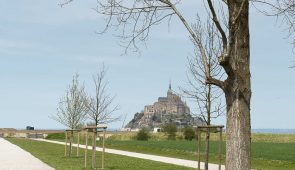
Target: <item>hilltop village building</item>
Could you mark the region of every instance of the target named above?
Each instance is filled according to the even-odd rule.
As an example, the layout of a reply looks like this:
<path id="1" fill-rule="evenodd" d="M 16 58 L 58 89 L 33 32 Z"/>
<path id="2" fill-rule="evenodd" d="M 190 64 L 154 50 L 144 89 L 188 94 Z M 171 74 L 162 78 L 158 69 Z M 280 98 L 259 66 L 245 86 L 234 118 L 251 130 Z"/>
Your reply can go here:
<path id="1" fill-rule="evenodd" d="M 171 84 L 169 84 L 169 88 L 167 92 L 167 97 L 159 97 L 158 100 L 151 105 L 144 106 L 143 112 L 137 113 L 135 114 L 133 119 L 127 124 L 125 128 L 132 130 L 137 130 L 145 127 L 151 129 L 158 129 L 158 130 L 166 124 L 171 123 L 175 124 L 178 128 L 182 128 L 189 125 L 193 126 L 203 124 L 202 120 L 198 117 L 193 117 L 190 113 L 190 109 L 187 105 L 186 102 L 182 101 L 181 97 L 176 94 L 172 92 Z"/>
<path id="2" fill-rule="evenodd" d="M 169 84 L 169 88 L 167 92 L 167 97 L 159 97 L 157 102 L 156 102 L 152 105 L 146 105 L 144 108 L 144 116 L 149 118 L 155 115 L 161 115 L 169 113 L 169 114 L 180 115 L 190 114 L 190 110 L 186 103 L 182 101 L 180 97 L 172 92 L 171 85 L 172 84 Z"/>

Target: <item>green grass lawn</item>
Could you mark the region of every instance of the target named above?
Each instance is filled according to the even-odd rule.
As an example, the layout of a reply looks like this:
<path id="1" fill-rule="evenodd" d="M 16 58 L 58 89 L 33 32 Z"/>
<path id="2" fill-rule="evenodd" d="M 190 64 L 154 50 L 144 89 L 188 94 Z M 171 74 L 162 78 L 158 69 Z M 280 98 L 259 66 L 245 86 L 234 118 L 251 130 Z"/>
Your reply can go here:
<path id="1" fill-rule="evenodd" d="M 124 141 L 108 140 L 106 144 L 108 148 L 120 149 L 125 150 L 137 152 L 174 157 L 193 160 L 196 160 L 196 142 L 192 141 L 183 141 L 185 140 L 177 141 L 135 141 L 137 140 Z M 277 170 L 286 169 L 295 169 L 295 143 L 281 143 L 259 142 L 253 142 L 251 151 L 252 157 L 252 167 L 256 169 L 279 169 Z M 218 163 L 218 142 L 212 141 L 210 144 L 210 162 Z M 225 159 L 225 142 L 223 142 L 223 153 L 222 158 L 223 164 Z M 200 149 L 203 151 L 204 146 Z"/>
<path id="2" fill-rule="evenodd" d="M 17 145 L 27 151 L 49 165 L 53 167 L 57 170 L 79 170 L 84 169 L 84 157 L 81 155 L 84 154 L 83 150 L 80 157 L 64 157 L 64 146 L 56 144 L 47 143 L 45 142 L 33 141 L 28 139 L 16 138 L 9 138 L 5 139 L 12 143 Z M 132 170 L 152 170 L 150 169 L 157 170 L 188 170 L 193 168 L 189 168 L 178 166 L 174 166 L 174 165 L 140 159 L 123 156 L 116 155 L 112 154 L 106 154 L 106 169 Z M 100 157 L 101 153 L 97 151 L 97 165 L 100 166 Z M 91 166 L 90 160 L 89 162 L 89 166 Z M 92 159 L 89 156 L 89 160 Z"/>
<path id="3" fill-rule="evenodd" d="M 295 169 L 295 135 L 288 135 L 266 134 L 252 134 L 252 146 L 251 150 L 252 164 L 252 168 L 259 169 L 273 169 L 277 170 L 288 169 Z M 150 141 L 138 141 L 132 139 L 131 134 L 123 135 L 120 134 L 119 137 L 115 136 L 110 138 L 106 141 L 106 147 L 110 148 L 143 153 L 186 159 L 193 160 L 197 160 L 196 149 L 196 141 L 192 141 L 180 140 L 172 141 L 166 140 L 162 135 L 158 138 L 153 137 Z M 215 140 L 218 138 L 213 135 L 210 145 L 210 155 L 209 162 L 215 163 L 219 163 L 218 150 L 218 146 L 219 142 Z M 225 161 L 225 143 L 223 140 L 222 148 L 223 146 L 222 159 L 223 165 Z M 100 142 L 98 142 L 98 146 L 102 146 Z M 84 139 L 80 142 L 84 143 Z M 204 147 L 201 147 L 202 152 Z"/>

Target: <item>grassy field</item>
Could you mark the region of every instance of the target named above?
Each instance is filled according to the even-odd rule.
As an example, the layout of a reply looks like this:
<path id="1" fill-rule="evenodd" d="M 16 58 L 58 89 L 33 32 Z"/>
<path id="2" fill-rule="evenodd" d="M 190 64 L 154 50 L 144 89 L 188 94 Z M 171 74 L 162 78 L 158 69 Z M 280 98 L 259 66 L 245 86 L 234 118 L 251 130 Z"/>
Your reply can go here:
<path id="1" fill-rule="evenodd" d="M 288 169 L 295 169 L 295 135 L 277 134 L 252 134 L 252 148 L 251 152 L 252 160 L 252 167 L 256 169 L 273 169 L 277 170 Z M 165 135 L 160 133 L 158 134 L 152 134 L 151 140 L 147 141 L 140 141 L 134 140 L 135 133 L 118 133 L 109 138 L 106 143 L 106 147 L 111 148 L 143 153 L 173 157 L 194 160 L 196 160 L 196 141 L 187 141 L 183 140 L 169 141 L 165 139 Z M 210 162 L 214 163 L 218 163 L 218 145 L 217 136 L 213 135 L 212 137 L 212 141 L 210 145 Z M 225 156 L 225 143 L 223 140 L 222 146 L 223 148 L 222 161 L 224 164 Z M 98 141 L 98 146 L 102 145 Z M 203 151 L 204 146 L 200 149 Z"/>
<path id="2" fill-rule="evenodd" d="M 269 134 L 253 133 L 251 137 L 252 142 L 259 142 L 278 143 L 295 143 L 295 134 Z M 109 139 L 122 141 L 125 140 L 134 140 L 136 135 L 136 132 L 108 132 L 109 138 Z M 151 138 L 149 139 L 151 140 L 155 140 L 159 141 L 160 140 L 164 140 L 164 142 L 167 138 L 167 136 L 163 133 L 150 133 Z M 50 134 L 47 139 L 64 139 L 65 137 L 64 133 L 60 133 L 56 134 Z M 211 135 L 211 140 L 214 141 L 219 140 L 219 134 L 213 133 Z M 177 132 L 177 139 L 183 139 L 182 133 Z M 223 140 L 225 140 L 225 135 L 223 132 Z"/>
<path id="3" fill-rule="evenodd" d="M 19 146 L 30 153 L 49 165 L 53 167 L 57 170 L 82 170 L 84 165 L 84 156 L 76 157 L 64 157 L 64 146 L 56 144 L 47 143 L 45 142 L 33 141 L 28 139 L 14 138 L 7 138 L 7 140 Z M 130 170 L 151 170 L 149 169 L 158 170 L 188 170 L 192 168 L 189 168 L 162 163 L 140 159 L 127 157 L 125 156 L 120 156 L 112 154 L 106 154 L 106 169 Z M 100 165 L 100 154 L 98 151 L 97 156 L 97 165 Z M 91 166 L 90 161 L 89 162 L 89 166 Z M 91 159 L 89 156 L 89 160 Z"/>
<path id="4" fill-rule="evenodd" d="M 192 141 L 139 141 L 133 140 L 125 141 L 107 140 L 107 147 L 112 148 L 125 150 L 144 153 L 174 157 L 193 160 L 196 160 L 196 143 Z M 295 169 L 295 143 L 287 143 L 253 142 L 251 151 L 252 157 L 253 168 L 258 169 L 279 169 L 277 170 L 286 169 Z M 217 163 L 218 161 L 218 142 L 212 140 L 210 147 L 210 162 Z M 223 141 L 223 151 L 222 160 L 224 164 L 225 152 L 225 144 Z"/>
<path id="5" fill-rule="evenodd" d="M 253 133 L 251 136 L 252 143 L 253 142 L 261 142 L 280 143 L 295 143 L 295 134 L 267 134 L 257 133 Z M 136 133 L 137 132 L 111 132 L 112 136 L 111 135 L 110 139 L 117 140 L 131 140 L 135 139 Z M 150 133 L 151 139 L 152 140 L 166 140 L 167 138 L 167 136 L 163 133 Z M 218 140 L 219 140 L 219 134 L 215 133 L 212 133 L 211 136 L 211 140 L 215 141 Z M 181 133 L 178 132 L 177 134 L 177 138 L 183 138 Z M 226 138 L 224 132 L 223 135 L 223 140 L 227 139 Z"/>

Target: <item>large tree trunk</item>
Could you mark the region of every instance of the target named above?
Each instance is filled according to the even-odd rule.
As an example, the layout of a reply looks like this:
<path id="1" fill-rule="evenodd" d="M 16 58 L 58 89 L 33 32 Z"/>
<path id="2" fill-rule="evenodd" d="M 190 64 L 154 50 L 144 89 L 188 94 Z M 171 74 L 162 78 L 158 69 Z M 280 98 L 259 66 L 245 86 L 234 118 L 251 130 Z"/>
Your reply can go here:
<path id="1" fill-rule="evenodd" d="M 250 157 L 251 143 L 250 136 L 251 138 L 250 111 L 251 88 L 250 73 L 250 60 L 249 37 L 249 25 L 248 21 L 249 4 L 248 0 L 243 3 L 243 0 L 228 0 L 229 10 L 229 52 L 228 62 L 223 66 L 227 69 L 228 77 L 225 83 L 225 93 L 227 108 L 227 120 L 226 135 L 227 139 L 226 144 L 226 170 L 251 170 L 251 161 Z"/>

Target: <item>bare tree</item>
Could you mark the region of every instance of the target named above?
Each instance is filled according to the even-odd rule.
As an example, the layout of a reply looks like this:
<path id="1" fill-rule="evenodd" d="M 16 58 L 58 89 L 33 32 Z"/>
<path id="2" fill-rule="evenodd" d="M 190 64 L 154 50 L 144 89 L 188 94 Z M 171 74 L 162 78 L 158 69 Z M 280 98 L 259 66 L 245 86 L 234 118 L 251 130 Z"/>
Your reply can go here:
<path id="1" fill-rule="evenodd" d="M 295 36 L 294 38 L 295 32 L 295 1 L 293 0 L 276 0 L 276 3 L 274 7 L 273 5 L 273 9 L 275 12 L 274 16 L 275 15 L 282 18 L 282 19 L 287 25 L 287 27 L 288 37 L 292 39 L 292 43 L 295 48 Z M 289 67 L 291 68 L 295 68 L 295 61 L 293 61 L 291 66 Z"/>
<path id="2" fill-rule="evenodd" d="M 127 43 L 125 49 L 132 48 L 137 49 L 137 43 L 146 41 L 149 36 L 150 30 L 153 26 L 158 24 L 165 19 L 169 19 L 173 16 L 178 17 L 188 32 L 195 46 L 200 52 L 201 61 L 204 66 L 206 81 L 207 84 L 211 84 L 217 86 L 222 89 L 225 95 L 227 110 L 227 123 L 226 134 L 227 138 L 226 145 L 226 165 L 229 170 L 247 170 L 251 169 L 250 149 L 251 145 L 250 138 L 251 134 L 250 115 L 251 88 L 250 71 L 249 19 L 249 0 L 221 0 L 217 1 L 207 0 L 204 5 L 208 8 L 208 15 L 216 28 L 217 32 L 222 43 L 222 47 L 220 55 L 218 56 L 219 64 L 224 70 L 227 76 L 225 80 L 220 80 L 211 76 L 209 70 L 208 57 L 205 51 L 204 45 L 201 40 L 202 34 L 195 32 L 191 26 L 179 10 L 177 6 L 182 0 L 98 0 L 97 12 L 106 16 L 106 30 L 112 27 L 122 30 L 120 38 Z M 224 6 L 228 13 L 225 16 L 227 24 L 226 25 L 220 20 L 223 16 L 218 12 L 222 10 Z"/>
<path id="3" fill-rule="evenodd" d="M 225 111 L 225 106 L 223 103 L 221 98 L 223 94 L 221 90 L 210 84 L 206 83 L 205 67 L 202 63 L 200 56 L 200 51 L 196 48 L 194 56 L 188 59 L 189 66 L 188 83 L 189 87 L 181 89 L 185 96 L 190 99 L 197 103 L 197 110 L 196 115 L 200 117 L 205 121 L 206 125 L 210 126 L 212 119 L 215 119 L 222 115 Z M 218 63 L 218 54 L 220 54 L 221 46 L 220 39 L 216 33 L 217 31 L 214 26 L 211 22 L 207 22 L 207 25 L 203 26 L 199 19 L 195 26 L 193 27 L 195 32 L 203 32 L 204 36 L 203 44 L 206 44 L 205 49 L 206 54 L 208 57 L 208 62 L 209 72 L 212 77 L 216 77 L 217 79 L 221 79 L 223 74 L 222 69 Z M 205 158 L 205 170 L 208 170 L 209 154 L 210 128 L 208 128 L 206 133 Z"/>
<path id="4" fill-rule="evenodd" d="M 113 122 L 119 119 L 119 116 L 114 116 L 114 112 L 118 110 L 119 106 L 118 104 L 114 106 L 114 102 L 115 96 L 111 96 L 107 91 L 108 82 L 105 80 L 106 72 L 105 66 L 102 66 L 101 70 L 95 75 L 93 77 L 94 87 L 95 85 L 94 95 L 88 97 L 87 107 L 88 109 L 88 114 L 87 112 L 88 118 L 92 121 L 90 122 L 96 126 L 100 124 L 104 124 L 108 123 Z"/>
<path id="5" fill-rule="evenodd" d="M 87 115 L 91 122 L 90 123 L 95 125 L 96 127 L 100 124 L 104 124 L 116 121 L 119 117 L 114 116 L 113 114 L 117 109 L 118 111 L 118 105 L 113 105 L 113 104 L 115 97 L 107 93 L 107 88 L 108 82 L 105 81 L 106 71 L 104 64 L 97 74 L 93 76 L 93 80 L 95 87 L 94 95 L 93 96 L 89 96 L 88 99 L 87 105 L 88 111 Z M 92 138 L 93 148 L 94 150 L 96 146 L 97 129 L 93 129 L 95 130 L 94 132 L 95 138 Z M 95 151 L 92 156 L 93 156 L 95 160 Z"/>
<path id="6" fill-rule="evenodd" d="M 273 1 L 265 0 L 251 0 L 254 7 L 259 11 L 267 16 L 271 16 L 281 20 L 283 22 L 280 22 L 286 24 L 285 28 L 287 33 L 287 38 L 291 39 L 294 48 L 295 46 L 295 36 L 294 38 L 295 32 L 295 1 L 293 0 L 271 0 Z M 291 68 L 295 68 L 295 61 L 293 61 L 290 67 Z M 257 5 L 257 4 L 263 4 L 262 7 L 270 7 L 266 9 L 258 6 Z"/>
<path id="7" fill-rule="evenodd" d="M 287 24 L 286 27 L 288 32 L 288 36 L 294 36 L 295 30 L 295 1 L 293 0 L 274 0 L 270 1 L 264 0 L 251 0 L 253 5 L 261 12 L 264 14 L 268 16 L 274 16 L 278 18 L 281 18 L 283 22 Z M 264 8 L 262 10 L 261 8 L 256 6 L 256 4 L 262 4 L 267 6 L 265 7 L 269 7 L 268 10 Z M 293 44 L 295 45 L 294 43 L 295 39 L 293 37 Z"/>
<path id="8" fill-rule="evenodd" d="M 56 115 L 52 116 L 53 119 L 62 124 L 71 130 L 79 128 L 77 127 L 82 124 L 86 117 L 87 110 L 86 104 L 87 100 L 86 99 L 86 95 L 84 91 L 84 86 L 79 84 L 78 78 L 79 76 L 77 72 L 73 77 L 72 82 L 67 88 L 65 96 L 62 97 L 59 102 Z M 68 153 L 72 153 L 71 152 L 73 136 L 73 131 L 71 131 L 70 142 L 70 152 Z"/>
<path id="9" fill-rule="evenodd" d="M 276 3 L 273 5 L 270 4 L 272 7 L 275 16 L 280 17 L 282 18 L 283 22 L 287 24 L 287 27 L 288 37 L 292 39 L 292 43 L 295 48 L 295 36 L 294 38 L 295 32 L 295 1 L 293 0 L 276 0 Z M 295 68 L 295 61 L 293 61 L 292 66 L 291 64 L 290 68 Z M 266 3 L 265 1 L 264 3 Z"/>

